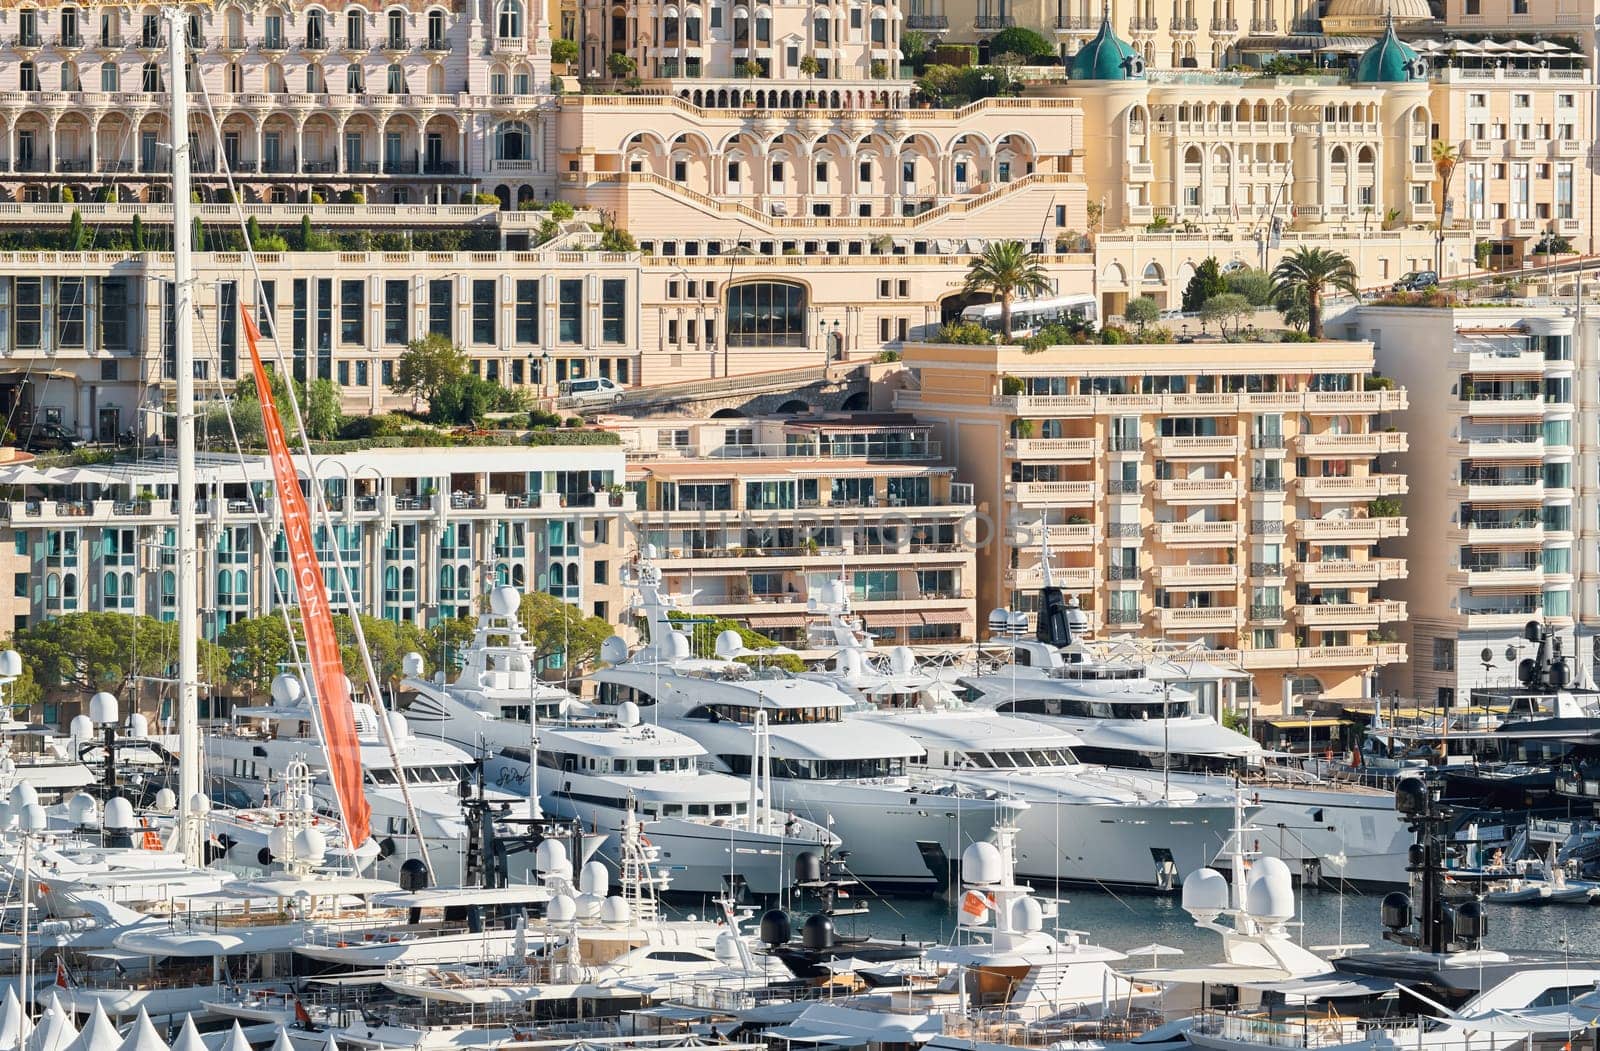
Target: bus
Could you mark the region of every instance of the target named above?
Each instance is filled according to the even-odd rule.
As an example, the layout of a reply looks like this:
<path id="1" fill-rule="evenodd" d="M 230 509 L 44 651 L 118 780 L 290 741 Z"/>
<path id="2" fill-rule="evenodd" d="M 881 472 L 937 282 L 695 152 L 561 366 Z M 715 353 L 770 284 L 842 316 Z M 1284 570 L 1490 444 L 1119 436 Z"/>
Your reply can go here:
<path id="1" fill-rule="evenodd" d="M 1094 323 L 1097 319 L 1097 300 L 1094 294 L 1076 294 L 1028 300 L 1014 300 L 1011 309 L 1011 338 L 1028 337 L 1049 324 L 1063 324 L 1073 317 Z M 961 320 L 982 325 L 988 331 L 999 334 L 1001 327 L 1001 303 L 994 302 L 969 306 L 962 311 Z"/>

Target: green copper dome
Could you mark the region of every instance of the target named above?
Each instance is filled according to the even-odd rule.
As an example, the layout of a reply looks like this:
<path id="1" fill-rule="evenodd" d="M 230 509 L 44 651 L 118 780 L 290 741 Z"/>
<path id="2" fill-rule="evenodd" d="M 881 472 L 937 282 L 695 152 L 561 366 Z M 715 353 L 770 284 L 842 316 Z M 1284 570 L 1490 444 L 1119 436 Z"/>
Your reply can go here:
<path id="1" fill-rule="evenodd" d="M 1395 33 L 1392 16 L 1386 25 L 1384 35 L 1359 58 L 1353 79 L 1359 83 L 1403 83 L 1425 80 L 1427 76 L 1426 64 L 1419 57 L 1416 51 L 1401 41 Z"/>
<path id="2" fill-rule="evenodd" d="M 1143 78 L 1144 61 L 1132 47 L 1117 37 L 1111 28 L 1109 16 L 1104 14 L 1099 32 L 1070 60 L 1069 75 L 1070 80 L 1099 81 L 1117 81 Z"/>

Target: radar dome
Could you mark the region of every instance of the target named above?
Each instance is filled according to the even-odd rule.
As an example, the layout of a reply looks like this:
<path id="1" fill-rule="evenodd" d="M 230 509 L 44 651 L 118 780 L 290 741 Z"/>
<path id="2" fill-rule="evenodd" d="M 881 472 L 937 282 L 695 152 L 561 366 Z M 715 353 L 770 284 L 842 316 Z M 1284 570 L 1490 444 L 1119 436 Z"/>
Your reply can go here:
<path id="1" fill-rule="evenodd" d="M 149 719 L 141 713 L 135 712 L 128 717 L 128 732 L 131 739 L 142 740 L 147 738 L 149 734 Z"/>
<path id="2" fill-rule="evenodd" d="M 505 617 L 516 614 L 520 608 L 522 597 L 515 587 L 505 586 L 497 586 L 490 593 L 490 609 L 496 615 Z"/>
<path id="3" fill-rule="evenodd" d="M 274 826 L 269 832 L 267 839 L 269 852 L 276 858 L 280 860 L 287 858 L 292 844 L 291 834 L 286 826 Z"/>
<path id="4" fill-rule="evenodd" d="M 1012 632 L 1019 634 L 1026 633 L 1029 624 L 1028 613 L 1018 610 L 1010 613 L 1010 623 L 1009 627 Z"/>
<path id="5" fill-rule="evenodd" d="M 89 705 L 89 716 L 93 723 L 103 726 L 117 723 L 119 718 L 117 697 L 108 692 L 98 692 L 91 697 Z"/>
<path id="6" fill-rule="evenodd" d="M 579 875 L 578 886 L 582 893 L 589 895 L 595 895 L 604 896 L 609 886 L 609 874 L 604 864 L 597 861 L 590 861 L 584 865 Z"/>
<path id="7" fill-rule="evenodd" d="M 737 962 L 739 956 L 736 937 L 730 931 L 724 931 L 716 938 L 714 952 L 716 957 L 720 962 L 730 965 Z"/>
<path id="8" fill-rule="evenodd" d="M 408 724 L 403 714 L 397 711 L 388 711 L 384 716 L 387 720 L 390 733 L 397 744 L 406 741 L 410 736 Z"/>
<path id="9" fill-rule="evenodd" d="M 1010 925 L 1015 930 L 1027 932 L 1036 932 L 1043 928 L 1043 911 L 1038 901 L 1030 896 L 1014 899 L 1010 905 Z"/>
<path id="10" fill-rule="evenodd" d="M 33 803 L 22 807 L 20 815 L 20 823 L 23 830 L 29 832 L 39 832 L 45 830 L 47 823 L 47 817 L 43 806 L 37 803 Z"/>
<path id="11" fill-rule="evenodd" d="M 1183 909 L 1203 921 L 1214 917 L 1229 906 L 1230 891 L 1227 881 L 1221 873 L 1209 868 L 1199 868 L 1189 873 L 1183 880 L 1181 901 Z"/>
<path id="12" fill-rule="evenodd" d="M 668 642 L 669 660 L 680 660 L 687 659 L 691 653 L 690 641 L 686 635 L 675 630 L 669 637 Z"/>
<path id="13" fill-rule="evenodd" d="M 599 918 L 602 910 L 604 899 L 598 895 L 583 892 L 576 900 L 576 908 L 578 917 L 586 920 Z"/>
<path id="14" fill-rule="evenodd" d="M 829 603 L 835 605 L 843 605 L 845 601 L 845 588 L 842 580 L 836 578 L 829 581 L 826 586 L 825 593 Z"/>
<path id="15" fill-rule="evenodd" d="M 626 900 L 618 895 L 605 898 L 601 908 L 600 918 L 603 923 L 610 925 L 620 925 L 628 923 L 631 917 L 630 909 Z"/>
<path id="16" fill-rule="evenodd" d="M 569 875 L 572 870 L 565 845 L 555 839 L 545 839 L 538 844 L 535 854 L 535 862 L 537 870 L 547 876 L 556 876 Z"/>
<path id="17" fill-rule="evenodd" d="M 649 560 L 654 560 L 657 556 L 657 547 L 653 544 L 646 544 L 642 551 L 642 558 Z"/>
<path id="18" fill-rule="evenodd" d="M 211 808 L 211 799 L 203 792 L 196 792 L 190 798 L 189 802 L 190 810 L 196 814 L 204 814 L 209 812 Z"/>
<path id="19" fill-rule="evenodd" d="M 999 851 L 993 844 L 986 842 L 977 842 L 968 846 L 961 856 L 963 882 L 978 884 L 993 884 L 1000 882 L 1003 865 L 1002 858 Z"/>
<path id="20" fill-rule="evenodd" d="M 157 812 L 163 814 L 172 814 L 177 809 L 177 802 L 175 794 L 170 788 L 163 787 L 157 791 L 154 801 L 154 806 Z"/>
<path id="21" fill-rule="evenodd" d="M 14 788 L 10 798 L 11 802 L 18 808 L 37 804 L 39 799 L 37 790 L 31 783 L 21 782 Z"/>
<path id="22" fill-rule="evenodd" d="M 1286 864 L 1278 858 L 1262 857 L 1255 861 L 1245 894 L 1245 910 L 1257 919 L 1279 921 L 1291 919 L 1294 914 L 1294 899 L 1291 873 Z"/>
<path id="23" fill-rule="evenodd" d="M 1009 610 L 1001 607 L 991 610 L 988 616 L 988 629 L 991 633 L 998 634 L 1005 633 L 1009 629 L 1010 615 Z"/>
<path id="24" fill-rule="evenodd" d="M 839 657 L 840 671 L 850 679 L 859 679 L 864 673 L 864 664 L 860 652 L 854 649 L 840 650 Z"/>
<path id="25" fill-rule="evenodd" d="M 891 649 L 889 653 L 889 662 L 892 673 L 898 676 L 908 675 L 915 669 L 915 655 L 909 647 L 897 646 Z"/>
<path id="26" fill-rule="evenodd" d="M 616 718 L 617 723 L 621 726 L 626 727 L 638 726 L 640 719 L 640 713 L 637 703 L 630 701 L 624 701 L 618 708 Z"/>
<path id="27" fill-rule="evenodd" d="M 627 644 L 621 637 L 613 635 L 605 639 L 600 650 L 600 658 L 602 662 L 614 665 L 622 663 L 627 657 Z"/>
<path id="28" fill-rule="evenodd" d="M 81 741 L 90 738 L 94 731 L 94 723 L 87 715 L 79 714 L 72 719 L 69 725 L 69 732 L 71 737 Z"/>
<path id="29" fill-rule="evenodd" d="M 275 703 L 280 706 L 292 706 L 297 703 L 303 694 L 303 688 L 298 678 L 287 674 L 281 674 L 273 678 L 271 689 L 271 695 Z"/>
<path id="30" fill-rule="evenodd" d="M 414 678 L 422 675 L 425 669 L 425 660 L 421 654 L 413 651 L 408 653 L 403 657 L 402 666 L 403 674 L 409 678 Z"/>
<path id="31" fill-rule="evenodd" d="M 0 653 L 0 678 L 14 679 L 22 675 L 22 661 L 19 653 L 14 650 L 8 649 Z"/>
<path id="32" fill-rule="evenodd" d="M 327 837 L 316 828 L 307 827 L 294 834 L 292 841 L 293 852 L 297 858 L 314 864 L 321 862 L 327 851 Z"/>
<path id="33" fill-rule="evenodd" d="M 134 825 L 134 817 L 132 805 L 125 797 L 117 796 L 108 801 L 105 806 L 104 817 L 105 828 L 121 830 L 131 829 Z"/>
<path id="34" fill-rule="evenodd" d="M 741 636 L 737 630 L 727 629 L 718 634 L 715 644 L 715 652 L 719 658 L 728 659 L 741 654 L 745 647 Z"/>
<path id="35" fill-rule="evenodd" d="M 99 809 L 98 803 L 90 794 L 79 792 L 70 797 L 67 803 L 67 811 L 70 821 L 74 824 L 80 826 L 91 826 L 96 823 Z"/>
<path id="36" fill-rule="evenodd" d="M 568 923 L 577 917 L 577 902 L 568 894 L 557 894 L 551 898 L 547 906 L 546 913 L 547 920 L 552 923 Z"/>

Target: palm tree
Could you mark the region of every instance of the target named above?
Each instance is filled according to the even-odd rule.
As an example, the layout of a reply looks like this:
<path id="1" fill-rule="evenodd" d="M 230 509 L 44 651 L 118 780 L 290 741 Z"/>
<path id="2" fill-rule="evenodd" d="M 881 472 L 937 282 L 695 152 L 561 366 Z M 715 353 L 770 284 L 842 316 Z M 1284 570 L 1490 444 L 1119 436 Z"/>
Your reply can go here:
<path id="1" fill-rule="evenodd" d="M 1309 335 L 1313 340 L 1322 338 L 1322 296 L 1325 288 L 1329 286 L 1353 295 L 1358 295 L 1356 271 L 1349 257 L 1341 252 L 1318 248 L 1298 248 L 1283 258 L 1272 272 L 1274 302 L 1291 301 L 1297 295 L 1303 295 L 1307 313 Z"/>
<path id="2" fill-rule="evenodd" d="M 1012 333 L 1011 310 L 1014 295 L 1035 296 L 1050 290 L 1050 280 L 1037 255 L 1029 250 L 1018 240 L 988 243 L 981 254 L 970 263 L 962 291 L 969 294 L 987 292 L 998 298 L 1001 306 L 1001 332 L 1003 341 L 1009 341 Z"/>
<path id="3" fill-rule="evenodd" d="M 1431 142 L 1431 158 L 1441 185 L 1441 198 L 1435 226 L 1436 253 L 1435 266 L 1436 274 L 1442 267 L 1442 251 L 1444 236 L 1444 224 L 1446 207 L 1449 201 L 1450 185 L 1459 160 L 1459 155 L 1456 147 L 1442 140 L 1436 139 Z"/>

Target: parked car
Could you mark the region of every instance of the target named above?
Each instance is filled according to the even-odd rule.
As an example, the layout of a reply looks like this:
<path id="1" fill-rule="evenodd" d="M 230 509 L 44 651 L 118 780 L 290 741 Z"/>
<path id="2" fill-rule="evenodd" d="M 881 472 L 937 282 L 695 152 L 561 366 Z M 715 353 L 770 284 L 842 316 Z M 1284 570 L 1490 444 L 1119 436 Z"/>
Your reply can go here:
<path id="1" fill-rule="evenodd" d="M 57 451 L 71 451 L 81 447 L 85 443 L 60 423 L 40 422 L 22 427 L 21 443 L 24 450 L 33 453 Z"/>
<path id="2" fill-rule="evenodd" d="M 564 395 L 580 403 L 605 401 L 616 402 L 621 400 L 624 388 L 611 379 L 602 377 L 572 380 L 565 387 Z"/>
<path id="3" fill-rule="evenodd" d="M 1418 291 L 1438 285 L 1438 274 L 1433 271 L 1418 271 L 1405 274 L 1391 286 L 1394 291 Z"/>

